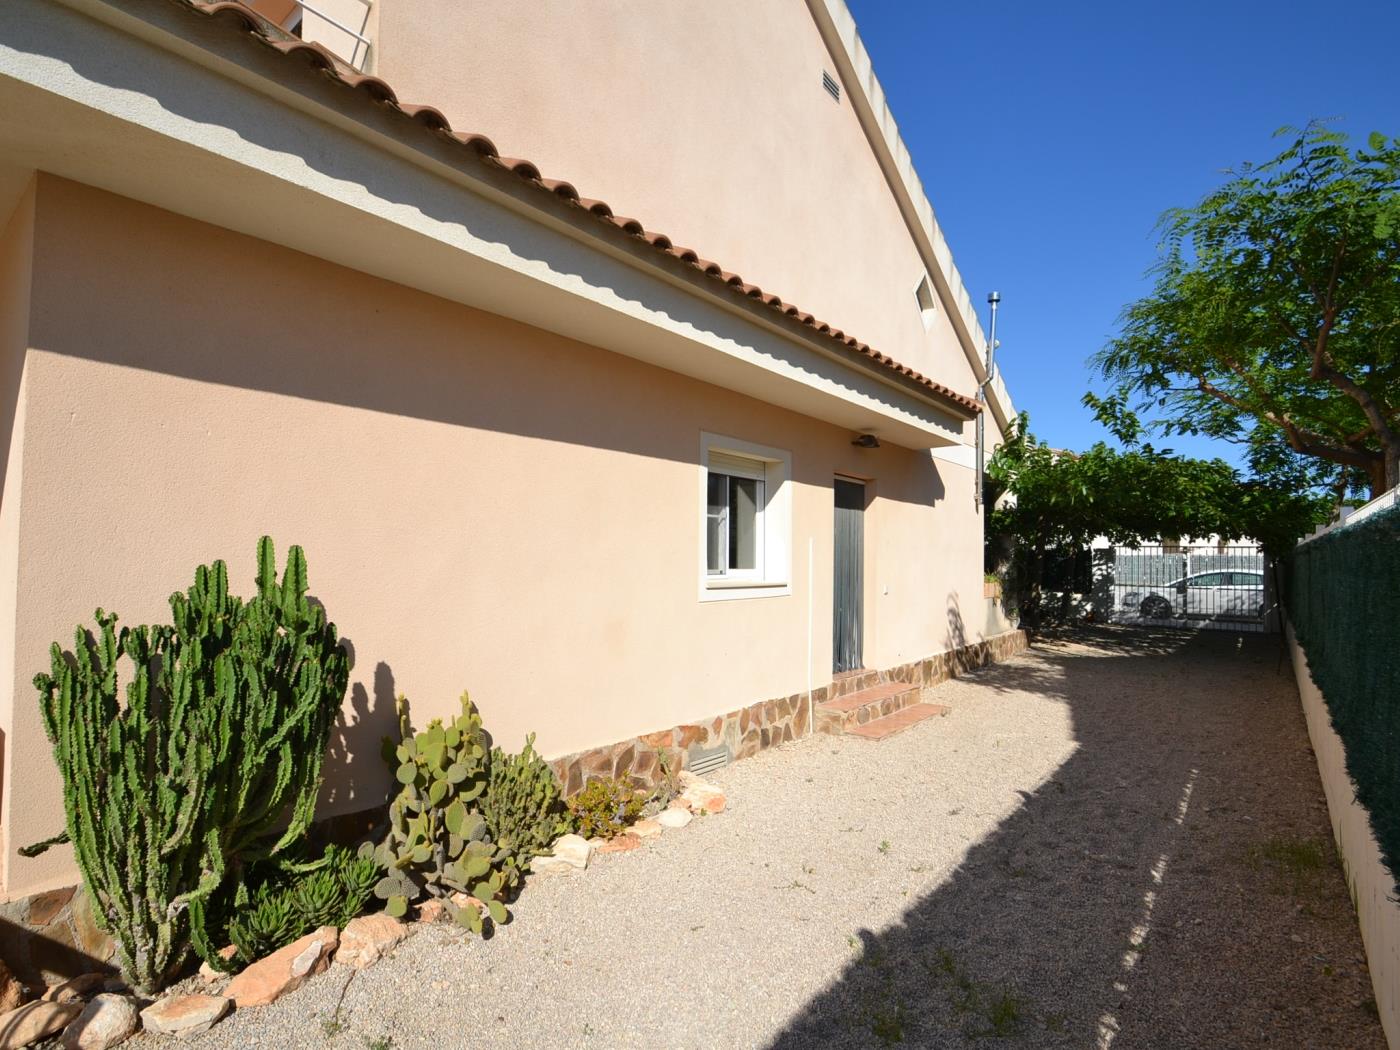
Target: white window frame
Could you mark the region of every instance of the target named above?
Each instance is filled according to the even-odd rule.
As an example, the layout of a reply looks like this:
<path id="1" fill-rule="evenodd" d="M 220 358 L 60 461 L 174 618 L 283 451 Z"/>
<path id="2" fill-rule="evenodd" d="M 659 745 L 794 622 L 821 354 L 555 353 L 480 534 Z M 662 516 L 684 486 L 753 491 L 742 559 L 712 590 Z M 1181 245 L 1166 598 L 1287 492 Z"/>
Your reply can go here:
<path id="1" fill-rule="evenodd" d="M 702 432 L 700 447 L 700 467 L 698 471 L 699 537 L 698 550 L 699 600 L 713 601 L 790 595 L 792 506 L 791 453 L 786 450 L 761 445 L 724 435 Z M 751 570 L 726 570 L 720 574 L 710 574 L 708 567 L 708 486 L 712 453 L 717 455 L 717 472 L 732 476 L 746 476 L 762 482 L 762 493 L 755 524 L 756 538 L 755 567 Z"/>

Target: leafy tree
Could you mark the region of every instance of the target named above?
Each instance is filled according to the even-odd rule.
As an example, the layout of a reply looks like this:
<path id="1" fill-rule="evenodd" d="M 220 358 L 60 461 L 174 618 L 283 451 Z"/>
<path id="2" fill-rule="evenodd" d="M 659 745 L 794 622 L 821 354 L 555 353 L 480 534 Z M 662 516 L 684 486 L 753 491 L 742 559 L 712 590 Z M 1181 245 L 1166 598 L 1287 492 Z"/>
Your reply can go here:
<path id="1" fill-rule="evenodd" d="M 1162 416 L 1153 423 L 1164 434 L 1201 434 L 1245 443 L 1255 472 L 1312 472 L 1312 480 L 1346 488 L 1350 479 L 1363 479 L 1373 496 L 1400 483 L 1400 140 L 1372 134 L 1367 147 L 1349 150 L 1345 136 L 1314 123 L 1302 130 L 1283 129 L 1295 138 L 1278 156 L 1258 166 L 1246 165 L 1194 207 L 1170 210 L 1160 221 L 1166 252 L 1156 267 L 1153 293 L 1126 308 L 1121 333 L 1093 359 L 1124 407 L 1128 399 Z"/>
<path id="2" fill-rule="evenodd" d="M 989 568 L 1006 568 L 1011 588 L 1030 626 L 1037 626 L 1042 603 L 1041 582 L 1047 560 L 1082 550 L 1096 535 L 1125 546 L 1160 537 L 1217 535 L 1226 540 L 1253 537 L 1269 554 L 1282 554 L 1327 515 L 1327 499 L 1284 479 L 1244 478 L 1225 461 L 1183 457 L 1134 441 L 1123 451 L 1100 442 L 1081 453 L 1051 448 L 1032 436 L 1023 412 L 1009 441 L 998 449 L 988 464 Z"/>

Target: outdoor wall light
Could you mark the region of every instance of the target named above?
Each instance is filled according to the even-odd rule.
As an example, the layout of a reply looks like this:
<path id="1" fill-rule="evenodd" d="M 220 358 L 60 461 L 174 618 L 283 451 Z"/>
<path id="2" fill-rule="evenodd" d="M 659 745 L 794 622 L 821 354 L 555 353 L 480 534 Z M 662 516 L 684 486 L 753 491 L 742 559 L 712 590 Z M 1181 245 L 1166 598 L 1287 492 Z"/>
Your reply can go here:
<path id="1" fill-rule="evenodd" d="M 852 442 L 852 445 L 857 447 L 871 449 L 881 447 L 878 439 L 872 434 L 867 433 L 858 435 Z"/>

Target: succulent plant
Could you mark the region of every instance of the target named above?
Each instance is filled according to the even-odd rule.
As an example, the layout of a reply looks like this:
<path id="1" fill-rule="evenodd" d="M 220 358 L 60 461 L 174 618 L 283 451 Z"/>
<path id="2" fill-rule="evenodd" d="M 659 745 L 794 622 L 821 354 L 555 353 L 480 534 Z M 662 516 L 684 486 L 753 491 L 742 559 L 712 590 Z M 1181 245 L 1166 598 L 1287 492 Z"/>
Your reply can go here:
<path id="1" fill-rule="evenodd" d="M 295 907 L 293 895 L 279 886 L 268 884 L 260 888 L 254 895 L 251 902 L 228 925 L 228 936 L 236 950 L 237 958 L 245 964 L 253 961 L 295 940 L 304 930 Z"/>
<path id="2" fill-rule="evenodd" d="M 400 787 L 389 808 L 389 832 L 372 853 L 383 873 L 373 892 L 385 902 L 388 915 L 403 917 L 410 903 L 423 895 L 446 899 L 458 893 L 475 898 L 480 904 L 448 902 L 449 912 L 462 927 L 480 932 L 484 910 L 497 924 L 506 922 L 509 914 L 501 900 L 516 888 L 520 876 L 512 856 L 491 841 L 485 819 L 475 807 L 488 783 L 487 754 L 481 718 L 465 692 L 461 698 L 461 714 L 448 725 L 435 718 L 421 733 L 413 733 L 405 696 L 397 700 L 401 740 L 385 739 L 383 753 Z"/>
<path id="3" fill-rule="evenodd" d="M 198 567 L 192 587 L 169 598 L 170 624 L 117 629 L 118 616 L 96 610 L 96 628 L 77 627 L 71 654 L 53 644 L 50 673 L 35 676 L 45 728 L 63 779 L 66 828 L 62 835 L 19 851 L 29 857 L 58 842 L 70 841 L 100 925 L 112 935 L 124 976 L 135 989 L 153 993 L 176 975 L 195 950 L 213 965 L 224 968 L 209 928 L 209 904 L 240 884 L 248 866 L 279 856 L 304 837 L 313 816 L 328 739 L 348 686 L 349 660 L 323 607 L 308 600 L 306 561 L 301 548 L 292 546 L 280 581 L 270 537 L 258 541 L 257 596 L 247 602 L 230 593 L 225 563 Z M 122 697 L 118 668 L 131 673 Z"/>
<path id="4" fill-rule="evenodd" d="M 620 778 L 599 778 L 589 782 L 584 789 L 570 799 L 568 805 L 578 827 L 579 834 L 586 838 L 600 837 L 611 838 L 623 833 L 640 815 L 645 801 L 643 795 L 627 780 Z"/>
<path id="5" fill-rule="evenodd" d="M 534 735 L 530 734 L 520 754 L 510 755 L 495 747 L 490 754 L 488 784 L 481 806 L 492 840 L 515 858 L 518 864 L 525 865 L 534 857 L 547 852 L 555 840 L 570 829 L 571 824 L 554 771 L 534 750 Z"/>

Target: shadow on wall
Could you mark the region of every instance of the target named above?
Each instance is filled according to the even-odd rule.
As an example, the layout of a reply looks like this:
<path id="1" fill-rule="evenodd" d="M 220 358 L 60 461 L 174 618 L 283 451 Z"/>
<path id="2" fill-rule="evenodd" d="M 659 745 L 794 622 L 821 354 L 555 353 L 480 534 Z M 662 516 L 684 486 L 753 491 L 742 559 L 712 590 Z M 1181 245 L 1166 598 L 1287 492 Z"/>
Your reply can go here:
<path id="1" fill-rule="evenodd" d="M 348 701 L 333 727 L 324 766 L 324 779 L 317 812 L 357 813 L 387 804 L 391 785 L 387 767 L 381 757 L 381 740 L 396 733 L 395 677 L 389 665 L 381 660 L 375 667 L 372 696 L 361 681 L 351 685 Z M 350 638 L 341 638 L 351 655 L 352 672 L 354 667 L 355 649 Z"/>
<path id="2" fill-rule="evenodd" d="M 1370 985 L 1355 962 L 1356 942 L 1340 871 L 1333 860 L 1325 895 L 1308 901 L 1309 913 L 1276 895 L 1249 860 L 1262 824 L 1306 840 L 1330 842 L 1310 757 L 1298 747 L 1306 739 L 1290 678 L 1276 676 L 1273 640 L 1112 629 L 1092 633 L 1096 651 L 1087 653 L 1067 636 L 1037 645 L 1043 661 L 993 665 L 976 679 L 994 692 L 1032 692 L 1069 707 L 1078 747 L 1072 756 L 987 838 L 972 846 L 955 872 L 884 931 L 859 930 L 855 958 L 826 991 L 803 1007 L 770 1050 L 893 1045 L 953 1047 L 985 1045 L 981 1037 L 1018 1035 L 1017 1046 L 1164 1048 L 1238 1046 L 1241 1031 L 1268 1033 L 1278 1045 L 1369 1046 L 1370 1023 L 1349 996 Z M 1336 970 L 1338 1010 L 1352 1010 L 1360 1033 L 1322 1035 L 1309 1014 L 1324 976 Z M 1146 703 L 1125 703 L 1123 674 L 1131 674 L 1133 696 L 1163 692 Z M 949 603 L 950 637 L 959 629 L 958 610 Z M 1332 929 L 1352 931 L 1348 940 L 1327 941 Z M 1303 936 L 1307 950 L 1289 940 L 1290 931 Z M 1321 929 L 1316 915 L 1330 915 L 1333 925 Z"/>
<path id="3" fill-rule="evenodd" d="M 117 973 L 109 954 L 106 959 L 90 953 L 80 945 L 85 940 L 104 943 L 110 953 L 111 942 L 91 925 L 71 916 L 69 890 L 37 895 L 32 899 L 0 905 L 7 912 L 17 908 L 25 909 L 19 917 L 0 915 L 0 957 L 13 975 L 32 989 L 42 992 L 44 986 L 87 973 Z M 0 1027 L 0 1046 L 9 1046 L 8 1032 Z M 45 910 L 59 896 L 63 900 L 50 911 Z"/>
<path id="4" fill-rule="evenodd" d="M 950 592 L 947 596 L 947 620 L 948 630 L 944 640 L 944 648 L 951 653 L 959 653 L 967 643 L 967 632 L 961 608 L 959 595 L 955 592 Z"/>
<path id="5" fill-rule="evenodd" d="M 639 365 L 601 383 L 592 347 L 564 344 L 543 353 L 523 336 L 532 329 L 478 312 L 479 324 L 463 324 L 465 307 L 280 248 L 269 248 L 256 259 L 257 311 L 238 308 L 221 281 L 184 281 L 187 273 L 247 273 L 252 239 L 209 225 L 183 255 L 167 239 L 168 224 L 189 221 L 134 202 L 143 221 L 96 216 L 93 240 L 117 239 L 124 257 L 146 260 L 122 274 L 90 258 L 97 278 L 130 305 L 120 317 L 103 317 L 103 339 L 91 339 L 93 317 L 85 310 L 44 317 L 43 350 L 208 382 L 415 418 L 693 463 L 698 451 L 691 427 L 670 427 L 660 439 L 651 413 L 613 411 L 615 404 L 646 405 L 667 400 L 656 368 Z M 678 323 L 756 348 L 782 368 L 808 369 L 812 361 L 790 341 L 640 270 L 601 260 L 597 248 L 540 228 L 523 227 L 502 208 L 437 177 L 358 149 L 313 149 L 298 120 L 272 119 L 255 106 L 234 107 L 222 82 L 211 80 L 208 92 L 186 90 L 183 60 L 155 52 L 143 68 L 119 55 L 87 48 L 21 5 L 32 16 L 0 21 L 10 46 L 54 59 L 94 82 L 153 97 L 165 112 L 195 123 L 230 128 L 241 140 L 279 156 L 295 157 L 311 171 L 421 213 L 558 275 L 608 289 L 625 303 L 639 303 Z M 216 51 L 230 49 L 267 77 L 307 88 L 314 96 L 327 92 L 324 75 L 281 57 L 222 24 L 175 11 L 181 27 Z M 149 285 L 179 284 L 187 309 L 164 311 Z M 64 292 L 88 276 L 81 259 L 87 246 L 75 244 L 65 266 Z M 820 379 L 851 389 L 848 368 L 820 357 Z M 337 286 L 308 290 L 307 274 L 324 267 L 335 270 Z M 310 363 L 334 347 L 334 366 L 314 367 Z M 384 127 L 401 130 L 405 123 L 391 117 Z M 317 346 L 289 345 L 314 335 Z M 520 398 L 527 398 L 534 410 L 522 413 Z M 774 313 L 764 307 L 759 317 L 771 323 Z M 925 471 L 936 475 L 937 467 L 926 457 Z M 913 498 L 887 490 L 885 498 Z M 371 123 L 389 115 L 369 113 Z"/>

